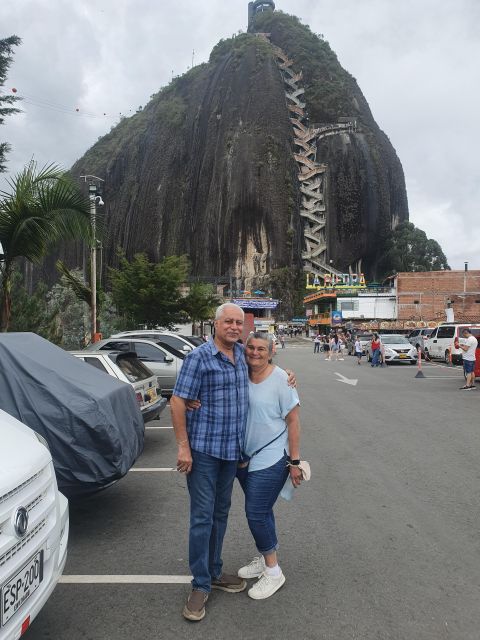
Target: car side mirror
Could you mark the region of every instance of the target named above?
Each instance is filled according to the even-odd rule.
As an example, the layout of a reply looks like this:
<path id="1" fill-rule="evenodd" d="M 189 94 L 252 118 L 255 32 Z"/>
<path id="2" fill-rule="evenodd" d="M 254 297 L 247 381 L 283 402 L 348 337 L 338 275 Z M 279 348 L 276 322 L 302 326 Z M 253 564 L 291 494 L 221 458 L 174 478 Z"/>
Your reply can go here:
<path id="1" fill-rule="evenodd" d="M 174 358 L 171 356 L 165 356 L 165 362 L 170 363 L 174 362 Z"/>

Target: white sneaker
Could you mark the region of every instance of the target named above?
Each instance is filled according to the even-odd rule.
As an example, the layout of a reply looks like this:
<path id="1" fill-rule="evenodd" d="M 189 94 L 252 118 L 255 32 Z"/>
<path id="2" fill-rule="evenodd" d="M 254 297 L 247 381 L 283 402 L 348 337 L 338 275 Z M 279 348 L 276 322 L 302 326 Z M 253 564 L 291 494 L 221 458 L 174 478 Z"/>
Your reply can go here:
<path id="1" fill-rule="evenodd" d="M 247 565 L 239 569 L 237 574 L 239 577 L 247 579 L 254 578 L 261 576 L 265 570 L 266 564 L 265 566 L 264 556 L 254 557 L 252 561 Z"/>
<path id="2" fill-rule="evenodd" d="M 257 582 L 249 589 L 248 596 L 255 600 L 265 599 L 271 596 L 282 587 L 286 579 L 283 572 L 278 576 L 270 576 L 265 573 L 263 573 Z"/>

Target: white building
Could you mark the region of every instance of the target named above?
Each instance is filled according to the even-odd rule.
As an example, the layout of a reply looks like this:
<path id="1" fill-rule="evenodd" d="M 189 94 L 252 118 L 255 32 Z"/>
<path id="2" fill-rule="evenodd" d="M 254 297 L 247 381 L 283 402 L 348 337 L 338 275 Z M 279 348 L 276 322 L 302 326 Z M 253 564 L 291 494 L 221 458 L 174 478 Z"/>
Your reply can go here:
<path id="1" fill-rule="evenodd" d="M 359 292 L 354 296 L 337 296 L 337 310 L 342 312 L 343 321 L 364 320 L 396 320 L 397 316 L 397 303 L 395 289 L 383 289 L 380 291 L 371 290 Z"/>

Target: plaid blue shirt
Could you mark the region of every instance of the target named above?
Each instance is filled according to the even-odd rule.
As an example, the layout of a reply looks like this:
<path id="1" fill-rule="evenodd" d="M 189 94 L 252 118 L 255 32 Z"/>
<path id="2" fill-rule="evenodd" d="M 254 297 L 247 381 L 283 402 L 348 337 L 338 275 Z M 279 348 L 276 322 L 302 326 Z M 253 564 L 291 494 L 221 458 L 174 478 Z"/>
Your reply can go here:
<path id="1" fill-rule="evenodd" d="M 224 460 L 238 460 L 243 446 L 248 408 L 248 371 L 244 355 L 244 347 L 238 343 L 234 345 L 235 365 L 219 350 L 211 338 L 208 342 L 193 350 L 187 355 L 179 372 L 173 394 L 184 399 L 199 399 L 201 403 L 200 409 L 187 412 L 187 430 L 191 449 Z"/>

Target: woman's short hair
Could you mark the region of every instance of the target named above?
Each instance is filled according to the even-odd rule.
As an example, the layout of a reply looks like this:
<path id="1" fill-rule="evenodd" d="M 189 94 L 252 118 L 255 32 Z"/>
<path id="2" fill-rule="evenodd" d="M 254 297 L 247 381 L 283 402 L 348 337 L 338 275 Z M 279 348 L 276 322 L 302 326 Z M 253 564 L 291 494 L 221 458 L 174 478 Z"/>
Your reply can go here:
<path id="1" fill-rule="evenodd" d="M 271 356 L 273 352 L 273 340 L 270 335 L 264 332 L 256 332 L 251 332 L 248 336 L 246 340 L 246 344 L 247 346 L 252 339 L 257 339 L 264 340 L 268 345 L 268 352 Z"/>

